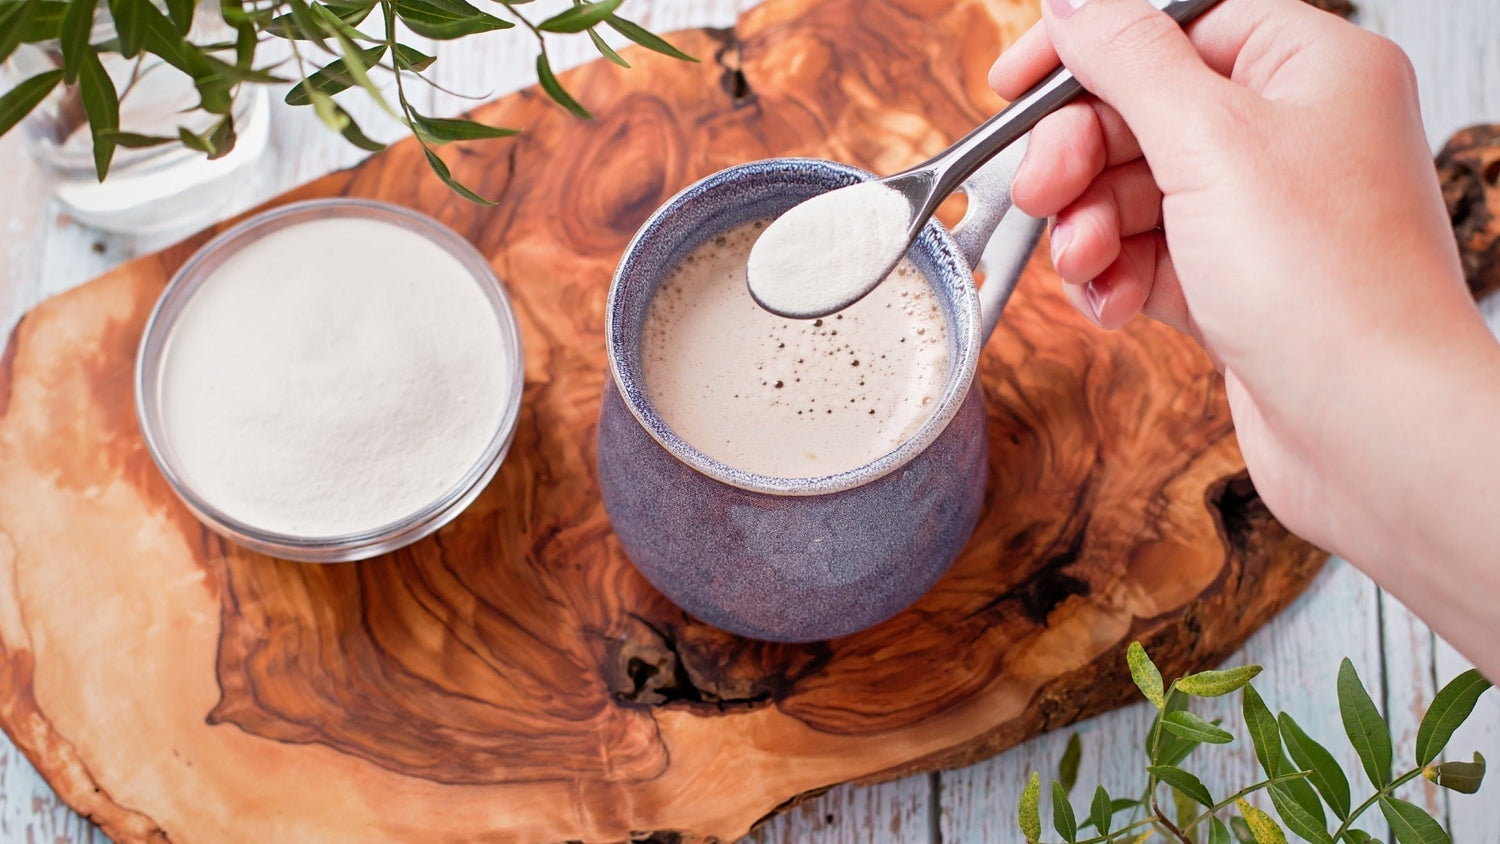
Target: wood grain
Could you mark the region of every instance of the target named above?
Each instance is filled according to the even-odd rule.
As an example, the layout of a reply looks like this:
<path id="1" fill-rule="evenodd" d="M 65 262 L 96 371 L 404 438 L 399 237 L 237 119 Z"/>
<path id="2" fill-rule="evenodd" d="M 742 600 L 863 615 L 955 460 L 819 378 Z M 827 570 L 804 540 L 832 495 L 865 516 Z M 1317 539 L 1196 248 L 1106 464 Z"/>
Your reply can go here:
<path id="1" fill-rule="evenodd" d="M 410 143 L 292 193 L 287 199 L 347 193 L 396 201 L 435 215 L 481 247 L 514 292 L 528 354 L 525 412 L 503 471 L 470 511 L 432 539 L 363 565 L 309 567 L 253 556 L 208 534 L 175 502 L 143 451 L 130 408 L 130 369 L 142 322 L 166 278 L 204 236 L 126 266 L 32 311 L 12 338 L 0 382 L 0 722 L 64 797 L 118 840 L 620 840 L 653 830 L 659 837 L 734 838 L 775 810 L 843 780 L 874 780 L 981 758 L 1027 737 L 1117 705 L 1132 696 L 1120 657 L 1127 640 L 1141 637 L 1169 673 L 1216 663 L 1303 587 L 1323 558 L 1271 520 L 1243 473 L 1217 375 L 1187 339 L 1147 323 L 1107 336 L 1088 328 L 1065 302 L 1044 259 L 1033 263 L 983 364 L 993 446 L 988 509 L 966 554 L 935 590 L 902 616 L 863 634 L 809 647 L 738 640 L 685 618 L 637 577 L 611 538 L 594 488 L 591 432 L 604 375 L 600 315 L 609 274 L 628 237 L 655 206 L 687 182 L 734 162 L 767 155 L 814 154 L 889 172 L 933 151 L 997 106 L 982 81 L 992 55 L 1035 16 L 1019 2 L 783 2 L 756 9 L 733 31 L 683 34 L 682 43 L 711 62 L 689 66 L 631 52 L 632 73 L 594 64 L 565 78 L 599 117 L 577 124 L 530 90 L 480 109 L 484 119 L 531 129 L 519 141 L 468 148 L 449 156 L 455 173 L 502 200 L 493 211 L 462 204 L 426 175 Z"/>
<path id="2" fill-rule="evenodd" d="M 1458 243 L 1467 283 L 1475 296 L 1482 296 L 1500 289 L 1500 124 L 1472 126 L 1456 133 L 1438 155 L 1437 164 L 1444 197 Z"/>

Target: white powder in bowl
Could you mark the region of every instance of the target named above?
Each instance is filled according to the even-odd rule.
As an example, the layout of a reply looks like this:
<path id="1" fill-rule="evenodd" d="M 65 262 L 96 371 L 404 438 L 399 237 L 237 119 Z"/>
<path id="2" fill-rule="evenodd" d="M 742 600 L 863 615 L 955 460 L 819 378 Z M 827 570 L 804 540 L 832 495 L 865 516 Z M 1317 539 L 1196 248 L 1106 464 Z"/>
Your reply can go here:
<path id="1" fill-rule="evenodd" d="M 786 317 L 815 319 L 841 309 L 874 288 L 897 263 L 906 250 L 912 211 L 906 196 L 877 182 L 865 182 L 825 193 L 797 205 L 775 220 L 754 244 L 747 263 L 748 284 L 753 298 L 767 309 Z"/>
<path id="2" fill-rule="evenodd" d="M 493 308 L 474 276 L 442 246 L 414 231 L 376 220 L 332 218 L 295 224 L 269 233 L 227 258 L 189 299 L 171 332 L 161 372 L 161 403 L 166 439 L 188 484 L 224 514 L 265 531 L 312 539 L 372 530 L 409 516 L 439 499 L 477 463 L 501 421 L 514 365 Z"/>

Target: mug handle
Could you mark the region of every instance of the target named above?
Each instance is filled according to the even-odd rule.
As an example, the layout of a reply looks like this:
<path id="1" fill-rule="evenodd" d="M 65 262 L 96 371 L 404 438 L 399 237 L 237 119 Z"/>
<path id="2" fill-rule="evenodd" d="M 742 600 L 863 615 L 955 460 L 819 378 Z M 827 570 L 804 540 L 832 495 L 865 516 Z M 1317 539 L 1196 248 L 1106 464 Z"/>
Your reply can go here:
<path id="1" fill-rule="evenodd" d="M 1014 173 L 1024 155 L 1027 139 L 1023 138 L 1003 151 L 969 177 L 960 187 L 968 197 L 968 208 L 963 218 L 950 232 L 971 269 L 977 268 L 984 253 L 992 249 L 988 278 L 979 289 L 981 342 L 987 342 L 1045 227 L 1045 221 L 1030 217 L 1012 208 L 1011 187 Z"/>

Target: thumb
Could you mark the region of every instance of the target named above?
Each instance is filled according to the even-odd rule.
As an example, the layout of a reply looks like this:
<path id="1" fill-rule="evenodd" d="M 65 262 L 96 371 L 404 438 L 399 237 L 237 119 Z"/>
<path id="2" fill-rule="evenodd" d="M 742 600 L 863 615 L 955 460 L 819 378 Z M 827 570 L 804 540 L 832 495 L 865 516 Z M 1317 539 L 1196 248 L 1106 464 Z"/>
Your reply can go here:
<path id="1" fill-rule="evenodd" d="M 1060 58 L 1085 89 L 1113 107 L 1123 117 L 1149 158 L 1183 151 L 1185 143 L 1199 149 L 1211 116 L 1221 110 L 1224 97 L 1233 97 L 1240 89 L 1208 67 L 1177 22 L 1145 0 L 1044 0 L 1044 18 L 1049 37 Z"/>

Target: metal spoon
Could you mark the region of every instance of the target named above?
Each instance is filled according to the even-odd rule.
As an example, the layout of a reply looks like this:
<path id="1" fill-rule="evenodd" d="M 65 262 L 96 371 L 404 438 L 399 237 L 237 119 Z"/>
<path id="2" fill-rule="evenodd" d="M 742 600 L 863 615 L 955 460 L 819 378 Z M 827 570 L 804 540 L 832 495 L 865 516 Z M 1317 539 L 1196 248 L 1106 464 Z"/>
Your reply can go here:
<path id="1" fill-rule="evenodd" d="M 1084 89 L 1067 69 L 1061 66 L 1019 98 L 938 155 L 906 171 L 876 181 L 906 197 L 912 211 L 905 232 L 907 246 L 916 239 L 941 202 L 986 162 L 1026 134 L 1044 117 L 1077 97 Z M 778 315 L 798 319 L 818 318 L 842 310 L 869 293 L 893 270 L 904 252 L 904 248 L 878 273 L 870 275 L 863 287 L 829 291 L 829 296 L 807 296 L 805 290 L 792 301 L 778 295 L 770 281 L 756 285 L 754 251 L 747 276 L 751 296 L 763 308 Z M 1154 0 L 1154 4 L 1183 26 L 1219 0 Z M 762 236 L 763 240 L 777 228 L 774 222 Z M 837 244 L 819 243 L 820 249 L 837 248 Z M 823 195 L 806 202 L 817 202 Z"/>

